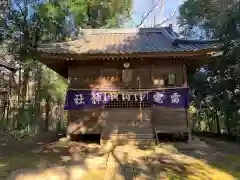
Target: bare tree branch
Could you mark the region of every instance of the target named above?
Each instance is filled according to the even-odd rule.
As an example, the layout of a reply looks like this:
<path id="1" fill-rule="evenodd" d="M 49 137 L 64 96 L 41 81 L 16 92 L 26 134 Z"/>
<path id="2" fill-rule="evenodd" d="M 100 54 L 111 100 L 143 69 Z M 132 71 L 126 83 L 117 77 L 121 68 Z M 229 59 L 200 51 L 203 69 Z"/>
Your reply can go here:
<path id="1" fill-rule="evenodd" d="M 155 9 L 158 5 L 160 1 L 161 0 L 158 0 L 156 4 L 150 9 L 144 17 L 142 17 L 142 19 L 140 23 L 136 26 L 137 28 L 141 26 L 144 22 Z"/>
<path id="2" fill-rule="evenodd" d="M 169 21 L 175 16 L 177 11 L 175 10 L 173 14 L 169 17 L 160 23 L 154 26 L 155 27 L 159 27 L 163 25 L 165 23 Z"/>
<path id="3" fill-rule="evenodd" d="M 7 6 L 8 10 L 8 14 L 9 12 L 12 19 L 13 17 L 15 21 L 14 25 L 15 23 L 16 27 L 17 25 L 19 29 L 23 32 L 23 28 L 19 19 L 16 18 L 16 13 L 18 13 L 14 10 L 12 10 L 10 6 Z"/>
<path id="4" fill-rule="evenodd" d="M 131 12 L 130 15 L 131 18 L 130 18 L 134 24 L 134 26 L 138 26 L 137 25 L 136 21 L 132 18 L 133 14 Z"/>
<path id="5" fill-rule="evenodd" d="M 161 1 L 160 12 L 160 13 L 162 12 L 165 4 L 165 0 L 158 0 L 146 14 L 147 15 L 142 15 L 142 18 L 140 23 L 138 25 L 136 22 L 132 17 L 133 13 L 130 13 L 130 18 L 134 24 L 135 27 L 139 28 L 150 15 L 156 8 Z M 155 23 L 153 27 L 159 27 L 163 25 L 165 23 L 171 20 L 172 20 L 172 18 L 176 15 L 177 11 L 178 10 L 175 10 L 172 15 L 161 22 L 155 25 Z"/>
<path id="6" fill-rule="evenodd" d="M 22 8 L 21 7 L 20 2 L 18 1 L 15 2 L 16 5 L 19 9 L 22 14 L 24 13 Z"/>

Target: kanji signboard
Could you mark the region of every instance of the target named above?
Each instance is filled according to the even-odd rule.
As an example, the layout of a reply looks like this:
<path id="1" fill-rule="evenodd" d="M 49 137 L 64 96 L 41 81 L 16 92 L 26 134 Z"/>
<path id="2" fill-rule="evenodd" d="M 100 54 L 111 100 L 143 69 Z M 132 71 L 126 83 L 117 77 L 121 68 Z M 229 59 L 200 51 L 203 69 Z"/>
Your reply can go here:
<path id="1" fill-rule="evenodd" d="M 81 109 L 101 106 L 109 103 L 112 101 L 119 101 L 117 100 L 126 101 L 131 101 L 133 96 L 134 101 L 139 102 L 143 101 L 151 103 L 157 106 L 160 106 L 176 108 L 187 108 L 189 104 L 189 89 L 187 88 L 179 88 L 177 89 L 169 89 L 150 91 L 126 91 L 116 92 L 112 91 L 106 92 L 86 90 L 82 91 L 78 90 L 69 90 L 67 93 L 65 107 L 66 110 L 77 109 Z"/>

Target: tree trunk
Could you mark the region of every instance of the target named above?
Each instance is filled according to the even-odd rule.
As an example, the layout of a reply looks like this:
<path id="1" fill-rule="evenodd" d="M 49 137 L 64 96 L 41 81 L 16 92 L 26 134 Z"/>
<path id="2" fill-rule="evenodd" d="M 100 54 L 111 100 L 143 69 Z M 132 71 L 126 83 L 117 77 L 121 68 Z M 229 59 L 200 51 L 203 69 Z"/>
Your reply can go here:
<path id="1" fill-rule="evenodd" d="M 211 120 L 209 120 L 209 129 L 212 134 L 212 132 L 213 128 L 212 128 L 214 121 L 215 120 L 211 118 Z"/>
<path id="2" fill-rule="evenodd" d="M 7 99 L 6 104 L 6 116 L 4 129 L 7 129 L 9 125 L 9 119 L 10 105 L 10 101 L 11 100 Z"/>
<path id="3" fill-rule="evenodd" d="M 2 109 L 2 118 L 1 118 L 3 122 L 4 120 L 4 125 L 6 120 L 6 116 L 7 102 L 7 98 L 8 98 L 6 93 L 5 92 L 4 97 L 1 103 Z"/>
<path id="4" fill-rule="evenodd" d="M 46 115 L 45 124 L 44 131 L 47 132 L 49 131 L 49 126 L 50 114 L 51 110 L 50 103 L 50 97 L 47 97 L 46 102 L 46 107 L 45 105 L 46 111 Z"/>
<path id="5" fill-rule="evenodd" d="M 27 92 L 27 86 L 29 82 L 29 76 L 30 70 L 31 69 L 27 68 L 24 70 L 23 77 L 23 87 L 21 89 L 20 102 L 20 106 L 18 112 L 17 118 L 13 121 L 15 121 L 14 123 L 14 127 L 16 123 L 16 128 L 19 128 L 20 124 L 20 120 L 21 118 L 24 114 L 24 110 L 26 98 Z"/>
<path id="6" fill-rule="evenodd" d="M 230 122 L 229 122 L 230 121 L 230 118 L 226 115 L 226 117 L 225 117 L 225 125 L 227 132 L 228 135 L 231 135 L 231 128 L 230 128 Z M 226 114 L 226 113 L 225 113 Z"/>
<path id="7" fill-rule="evenodd" d="M 5 119 L 5 123 L 3 128 L 6 129 L 8 126 L 9 117 L 10 103 L 10 99 L 12 88 L 10 83 L 9 90 L 5 95 L 4 98 L 4 108 L 3 112 L 4 110 L 3 116 L 4 121 Z"/>
<path id="8" fill-rule="evenodd" d="M 63 103 L 60 107 L 60 130 L 62 130 L 64 126 L 64 107 Z"/>
<path id="9" fill-rule="evenodd" d="M 217 109 L 215 115 L 215 116 L 217 128 L 217 134 L 221 135 L 219 134 L 221 134 L 221 129 L 219 120 L 218 111 Z"/>
<path id="10" fill-rule="evenodd" d="M 42 71 L 42 67 L 41 64 L 37 63 L 37 69 L 35 73 L 36 73 L 35 76 L 36 87 L 35 88 L 35 125 L 38 130 L 38 131 L 42 132 L 44 128 L 43 127 L 43 122 L 41 116 L 41 99 L 40 95 L 41 87 Z"/>
<path id="11" fill-rule="evenodd" d="M 227 125 L 226 129 L 227 129 L 227 134 L 228 134 L 228 136 L 231 136 L 231 128 L 229 127 L 229 125 Z M 227 123 L 228 124 L 228 123 Z"/>
<path id="12" fill-rule="evenodd" d="M 20 101 L 21 97 L 20 99 L 21 95 L 21 90 L 22 82 L 21 84 L 22 74 L 21 69 L 20 67 L 19 73 L 18 86 L 17 90 L 18 92 L 18 98 L 17 96 L 18 104 L 18 109 L 20 106 Z"/>

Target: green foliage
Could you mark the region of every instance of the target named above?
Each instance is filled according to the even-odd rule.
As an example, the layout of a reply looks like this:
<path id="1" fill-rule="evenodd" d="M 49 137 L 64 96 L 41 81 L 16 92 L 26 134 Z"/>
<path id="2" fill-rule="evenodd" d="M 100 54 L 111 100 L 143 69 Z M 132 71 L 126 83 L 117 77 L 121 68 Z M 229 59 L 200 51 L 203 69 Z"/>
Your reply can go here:
<path id="1" fill-rule="evenodd" d="M 212 1 L 214 0 L 188 0 L 181 6 L 180 11 L 179 23 L 184 30 L 186 36 L 192 37 L 201 34 L 206 38 L 218 39 L 222 42 L 223 46 L 221 49 L 223 52 L 223 56 L 217 58 L 211 63 L 204 66 L 204 72 L 197 71 L 195 74 L 191 74 L 189 79 L 190 85 L 193 91 L 193 104 L 198 110 L 198 116 L 208 124 L 211 130 L 211 124 L 223 124 L 227 129 L 228 133 L 232 133 L 232 129 L 238 126 L 240 117 L 240 88 L 240 75 L 239 71 L 240 63 L 239 65 L 240 54 L 239 50 L 240 46 L 239 40 L 240 34 L 240 3 L 235 1 L 229 0 L 228 1 L 222 0 Z M 218 127 L 218 133 L 220 130 Z"/>
<path id="2" fill-rule="evenodd" d="M 26 125 L 20 129 L 13 130 L 11 129 L 8 130 L 7 133 L 10 134 L 13 139 L 19 140 L 29 136 L 33 136 L 36 135 L 36 129 L 35 129 L 28 124 L 29 125 Z"/>
<path id="3" fill-rule="evenodd" d="M 179 22 L 180 25 L 183 29 L 182 33 L 187 36 L 196 36 L 208 38 L 217 37 L 221 34 L 221 27 L 224 23 L 222 22 L 225 20 L 229 20 L 228 16 L 227 18 L 229 12 L 231 12 L 236 1 L 234 0 L 188 0 L 183 3 L 179 10 L 180 13 Z"/>
<path id="4" fill-rule="evenodd" d="M 68 12 L 73 15 L 74 19 L 74 24 L 79 27 L 79 26 L 83 28 L 91 28 L 112 27 L 116 27 L 120 25 L 122 25 L 118 23 L 121 18 L 125 18 L 129 16 L 129 13 L 132 7 L 132 1 L 130 0 L 118 1 L 120 0 L 65 0 L 63 1 L 62 2 L 62 8 L 67 9 Z"/>
<path id="5" fill-rule="evenodd" d="M 42 85 L 40 93 L 40 96 L 42 99 L 47 98 L 48 100 L 57 102 L 58 104 L 62 104 L 65 99 L 64 100 L 66 90 L 67 88 L 67 80 L 60 76 L 52 70 L 43 65 L 43 71 L 42 69 L 43 74 L 42 79 Z"/>
<path id="6" fill-rule="evenodd" d="M 52 113 L 48 109 L 52 107 L 52 104 L 62 105 L 65 99 L 64 98 L 67 85 L 66 80 L 61 77 L 57 74 L 35 60 L 33 49 L 35 48 L 41 43 L 47 43 L 55 41 L 61 41 L 74 38 L 77 33 L 76 29 L 83 28 L 120 27 L 123 19 L 129 16 L 129 12 L 132 6 L 132 0 L 118 1 L 120 0 L 58 0 L 48 1 L 18 0 L 12 0 L 7 9 L 6 14 L 5 28 L 1 36 L 5 40 L 1 43 L 7 44 L 10 53 L 15 54 L 16 63 L 20 68 L 19 72 L 21 81 L 17 96 L 19 100 L 18 115 L 12 122 L 14 129 L 16 123 L 18 129 L 23 129 L 23 131 L 16 131 L 16 134 L 24 134 L 27 126 L 30 125 L 35 128 L 40 127 L 43 122 L 41 118 L 41 107 L 40 103 L 43 101 L 47 102 L 45 108 L 48 114 L 45 117 Z M 27 93 L 29 85 L 34 80 L 34 88 L 31 89 L 33 92 L 30 98 L 32 105 L 26 104 Z M 45 118 L 45 127 L 49 121 Z"/>

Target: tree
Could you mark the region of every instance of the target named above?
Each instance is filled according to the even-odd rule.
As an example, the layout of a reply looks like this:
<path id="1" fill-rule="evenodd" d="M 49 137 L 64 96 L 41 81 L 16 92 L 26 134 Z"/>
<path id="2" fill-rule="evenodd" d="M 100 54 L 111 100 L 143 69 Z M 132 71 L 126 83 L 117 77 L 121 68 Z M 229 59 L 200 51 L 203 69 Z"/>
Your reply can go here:
<path id="1" fill-rule="evenodd" d="M 221 121 L 223 120 L 228 133 L 231 134 L 233 129 L 238 125 L 240 101 L 239 100 L 240 75 L 239 70 L 240 65 L 239 60 L 240 55 L 239 50 L 240 46 L 239 39 L 240 31 L 239 27 L 240 23 L 240 3 L 232 0 L 228 1 L 224 0 L 219 0 L 215 1 L 211 0 L 187 0 L 180 8 L 180 12 L 179 23 L 183 30 L 182 34 L 187 37 L 194 37 L 212 39 L 219 39 L 222 45 L 221 50 L 223 51 L 223 55 L 210 64 L 202 68 L 205 72 L 198 71 L 197 74 L 193 74 L 190 82 L 195 98 L 193 103 L 198 106 L 199 111 L 205 112 L 208 120 L 213 116 L 212 121 L 216 121 L 217 128 L 219 134 Z M 199 104 L 206 107 L 200 109 Z M 206 110 L 211 110 L 207 114 Z"/>
<path id="2" fill-rule="evenodd" d="M 139 13 L 133 12 L 131 13 L 129 18 L 133 23 L 133 25 L 137 28 L 141 28 L 139 27 L 145 26 L 145 22 L 150 21 L 148 20 L 153 19 L 153 24 L 150 25 L 150 27 L 160 27 L 166 23 L 174 18 L 176 14 L 177 10 L 177 8 L 172 14 L 168 15 L 164 15 L 164 12 L 166 4 L 166 0 L 152 0 L 152 4 L 150 8 L 147 11 Z M 136 15 L 137 15 L 138 18 L 140 15 L 140 19 L 138 23 L 133 16 Z M 156 17 L 163 19 L 159 22 L 156 22 Z M 151 1 L 148 1 L 148 3 L 150 2 L 151 4 Z"/>
<path id="3" fill-rule="evenodd" d="M 130 0 L 121 1 L 115 0 L 104 0 L 106 1 L 98 0 L 89 0 L 85 1 L 81 0 L 74 1 L 76 0 L 67 0 L 69 1 L 64 1 L 65 3 L 63 6 L 67 7 L 74 18 L 74 22 L 78 27 L 87 28 L 113 27 L 117 27 L 120 25 L 119 22 L 121 18 L 129 17 L 129 13 L 132 7 L 132 1 Z"/>
<path id="4" fill-rule="evenodd" d="M 0 26 L 2 27 L 4 24 L 4 16 L 6 12 L 8 0 L 4 0 L 0 1 Z"/>
<path id="5" fill-rule="evenodd" d="M 38 126 L 41 124 L 40 119 L 40 101 L 44 98 L 40 97 L 44 95 L 46 99 L 50 101 L 51 99 L 49 95 L 54 90 L 53 86 L 60 86 L 46 81 L 45 74 L 50 72 L 43 70 L 47 68 L 45 67 L 34 59 L 32 48 L 36 48 L 40 43 L 46 43 L 54 41 L 61 41 L 72 37 L 78 27 L 85 28 L 116 27 L 120 26 L 121 18 L 127 17 L 132 4 L 131 0 L 122 1 L 114 0 L 103 1 L 97 0 L 67 0 L 61 1 L 57 0 L 49 1 L 19 0 L 13 0 L 11 4 L 8 5 L 8 11 L 6 14 L 5 29 L 3 33 L 4 41 L 8 46 L 11 53 L 15 55 L 16 61 L 19 67 L 19 87 L 18 110 L 18 114 L 13 122 L 13 126 L 18 128 L 21 124 L 20 119 L 24 114 L 24 108 L 26 105 L 28 87 L 31 79 L 34 78 L 36 83 L 35 84 L 36 89 L 35 96 L 35 104 L 34 104 L 37 122 L 36 125 Z M 48 89 L 47 93 L 39 92 L 43 87 Z"/>
<path id="6" fill-rule="evenodd" d="M 221 34 L 221 27 L 223 24 L 224 19 L 226 19 L 228 14 L 232 11 L 236 4 L 236 0 L 201 0 L 203 1 L 197 0 L 188 0 L 183 3 L 183 4 L 179 9 L 180 16 L 179 17 L 179 23 L 182 29 L 182 34 L 188 36 L 195 37 L 208 38 L 215 38 L 220 36 Z"/>

